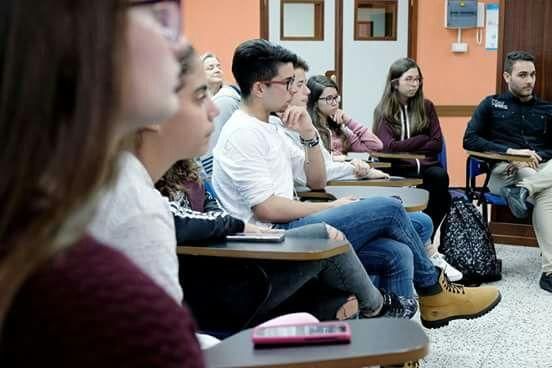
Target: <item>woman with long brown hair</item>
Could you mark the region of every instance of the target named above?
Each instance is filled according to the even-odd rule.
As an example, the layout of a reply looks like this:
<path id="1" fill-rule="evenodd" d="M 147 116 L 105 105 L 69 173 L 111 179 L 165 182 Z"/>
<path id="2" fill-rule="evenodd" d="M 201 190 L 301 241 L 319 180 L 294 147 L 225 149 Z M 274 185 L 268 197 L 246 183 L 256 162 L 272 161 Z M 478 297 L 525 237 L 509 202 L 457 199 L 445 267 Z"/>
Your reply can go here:
<path id="1" fill-rule="evenodd" d="M 403 58 L 396 61 L 391 65 L 387 76 L 385 88 L 381 99 L 374 112 L 374 123 L 373 130 L 383 143 L 383 152 L 406 152 L 425 155 L 425 159 L 417 160 L 397 160 L 393 162 L 391 171 L 393 175 L 423 178 L 423 183 L 420 187 L 429 190 L 429 198 L 428 205 L 425 211 L 432 219 L 434 230 L 433 237 L 450 206 L 451 198 L 448 191 L 449 177 L 446 169 L 441 166 L 438 158 L 443 146 L 443 138 L 438 117 L 433 104 L 430 100 L 424 98 L 423 87 L 423 76 L 420 68 L 413 59 Z M 435 265 L 446 270 L 447 275 L 453 282 L 462 278 L 462 274 L 447 263 L 439 252 L 434 251 L 429 257 Z"/>
<path id="2" fill-rule="evenodd" d="M 200 367 L 202 363 L 190 315 L 124 256 L 94 240 L 85 233 L 86 226 L 93 216 L 97 198 L 115 176 L 114 158 L 120 137 L 155 118 L 161 121 L 176 113 L 178 105 L 179 66 L 175 51 L 179 49 L 166 40 L 165 35 L 175 40 L 179 30 L 167 21 L 179 19 L 180 10 L 177 1 L 59 0 L 55 1 L 5 0 L 0 3 L 0 125 L 2 130 L 0 164 L 3 177 L 0 194 L 3 205 L 0 216 L 0 365 L 17 367 L 45 365 L 63 367 Z M 159 8 L 164 10 L 165 17 L 157 17 Z"/>
<path id="3" fill-rule="evenodd" d="M 320 135 L 323 144 L 326 149 L 331 152 L 334 160 L 343 160 L 345 155 L 349 152 L 363 152 L 378 151 L 382 149 L 382 144 L 378 137 L 373 134 L 369 129 L 361 123 L 356 121 L 340 108 L 341 98 L 337 84 L 328 77 L 321 75 L 309 77 L 307 86 L 310 91 L 307 103 L 307 108 L 312 120 Z"/>

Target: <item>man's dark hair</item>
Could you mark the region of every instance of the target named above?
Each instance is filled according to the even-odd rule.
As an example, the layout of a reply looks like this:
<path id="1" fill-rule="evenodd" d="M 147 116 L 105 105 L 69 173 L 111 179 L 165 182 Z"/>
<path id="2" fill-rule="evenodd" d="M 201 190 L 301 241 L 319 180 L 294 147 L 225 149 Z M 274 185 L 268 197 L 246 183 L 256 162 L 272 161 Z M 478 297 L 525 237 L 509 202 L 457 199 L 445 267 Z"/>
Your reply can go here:
<path id="1" fill-rule="evenodd" d="M 306 61 L 298 56 L 297 55 L 297 60 L 295 64 L 294 63 L 294 68 L 297 69 L 299 68 L 305 70 L 303 71 L 308 72 L 309 71 L 309 67 Z"/>
<path id="2" fill-rule="evenodd" d="M 534 63 L 535 59 L 533 55 L 525 51 L 512 51 L 507 54 L 504 63 L 504 71 L 508 73 L 509 74 L 511 74 L 513 69 L 513 65 L 518 61 L 529 61 Z"/>
<path id="3" fill-rule="evenodd" d="M 251 93 L 251 89 L 254 83 L 260 81 L 268 81 L 275 77 L 278 73 L 278 67 L 282 64 L 291 63 L 295 66 L 298 57 L 293 53 L 285 48 L 262 39 L 256 39 L 243 42 L 235 50 L 232 63 L 232 73 L 241 90 L 242 99 L 247 99 Z"/>

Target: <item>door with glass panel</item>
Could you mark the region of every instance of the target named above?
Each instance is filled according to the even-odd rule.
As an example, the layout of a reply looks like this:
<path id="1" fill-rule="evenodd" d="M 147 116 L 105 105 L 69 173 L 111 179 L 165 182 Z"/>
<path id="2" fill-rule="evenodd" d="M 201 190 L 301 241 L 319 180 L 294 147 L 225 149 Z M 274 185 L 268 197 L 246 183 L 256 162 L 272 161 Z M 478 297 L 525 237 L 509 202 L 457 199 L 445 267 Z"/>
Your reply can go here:
<path id="1" fill-rule="evenodd" d="M 409 0 L 382 1 L 360 0 L 344 0 L 343 5 L 343 68 L 342 82 L 343 106 L 345 110 L 368 126 L 372 125 L 373 110 L 379 101 L 384 88 L 388 68 L 395 60 L 408 55 L 409 18 Z"/>
<path id="2" fill-rule="evenodd" d="M 310 67 L 310 75 L 324 74 L 335 69 L 335 0 L 268 0 L 269 28 L 269 40 L 279 44 L 293 51 L 306 60 Z"/>
<path id="3" fill-rule="evenodd" d="M 333 75 L 341 88 L 343 107 L 352 117 L 371 127 L 373 111 L 382 93 L 388 68 L 393 61 L 408 54 L 409 22 L 409 10 L 416 1 L 410 0 L 264 0 L 261 12 L 266 14 L 265 26 L 268 39 L 290 49 L 305 59 L 310 66 L 310 75 L 320 74 Z"/>

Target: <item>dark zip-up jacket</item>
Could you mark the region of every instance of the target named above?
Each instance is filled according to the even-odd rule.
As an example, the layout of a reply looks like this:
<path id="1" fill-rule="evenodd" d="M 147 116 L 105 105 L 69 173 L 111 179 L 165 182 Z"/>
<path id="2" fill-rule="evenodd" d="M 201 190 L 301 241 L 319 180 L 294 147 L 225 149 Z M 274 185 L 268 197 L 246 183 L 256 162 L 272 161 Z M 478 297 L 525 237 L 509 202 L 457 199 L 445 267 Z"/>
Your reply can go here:
<path id="1" fill-rule="evenodd" d="M 195 183 L 186 183 L 189 194 L 183 192 L 173 201 L 169 202 L 171 211 L 173 215 L 175 222 L 177 244 L 191 244 L 199 242 L 219 239 L 224 237 L 229 234 L 242 232 L 244 228 L 244 222 L 231 216 L 223 210 L 218 200 L 205 190 L 203 184 Z"/>
<path id="2" fill-rule="evenodd" d="M 508 148 L 519 149 L 530 149 L 536 151 L 545 162 L 552 158 L 552 103 L 538 99 L 535 95 L 529 102 L 523 102 L 509 92 L 499 95 L 488 96 L 479 104 L 467 126 L 462 144 L 465 149 L 482 152 L 491 151 L 505 153 Z"/>
<path id="3" fill-rule="evenodd" d="M 426 99 L 424 105 L 428 122 L 428 126 L 424 131 L 412 136 L 406 133 L 405 123 L 408 124 L 408 121 L 404 122 L 401 131 L 401 136 L 397 136 L 391 127 L 390 122 L 384 118 L 375 134 L 380 138 L 383 143 L 383 152 L 405 152 L 417 154 L 423 154 L 427 158 L 420 160 L 397 160 L 393 163 L 396 167 L 405 168 L 419 167 L 423 168 L 439 164 L 437 156 L 441 151 L 443 146 L 443 138 L 438 117 L 434 105 L 430 100 Z"/>

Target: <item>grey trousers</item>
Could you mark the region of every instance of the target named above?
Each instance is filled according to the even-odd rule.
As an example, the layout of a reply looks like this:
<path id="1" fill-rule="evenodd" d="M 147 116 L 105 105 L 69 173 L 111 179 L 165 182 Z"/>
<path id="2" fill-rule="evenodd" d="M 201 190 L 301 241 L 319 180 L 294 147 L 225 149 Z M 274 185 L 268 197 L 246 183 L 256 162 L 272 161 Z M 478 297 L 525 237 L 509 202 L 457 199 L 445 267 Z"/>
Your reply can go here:
<path id="1" fill-rule="evenodd" d="M 380 293 L 372 283 L 364 267 L 353 249 L 349 246 L 349 251 L 326 259 L 315 261 L 293 262 L 264 261 L 260 263 L 270 278 L 273 292 L 271 297 L 266 304 L 266 309 L 271 310 L 282 303 L 312 279 L 317 278 L 321 284 L 356 296 L 358 300 L 360 311 L 367 315 L 371 315 L 382 306 L 383 299 Z M 328 238 L 324 224 L 313 224 L 286 231 L 286 237 L 305 238 Z"/>
<path id="2" fill-rule="evenodd" d="M 508 185 L 515 185 L 522 186 L 528 189 L 530 196 L 529 201 L 534 204 L 532 220 L 538 242 L 542 252 L 542 268 L 543 272 L 552 272 L 552 159 L 541 165 L 536 169 L 526 168 L 521 168 L 511 175 L 507 175 L 506 171 L 507 163 L 500 163 L 493 169 L 489 183 L 489 190 L 495 194 L 499 194 L 502 187 Z"/>

